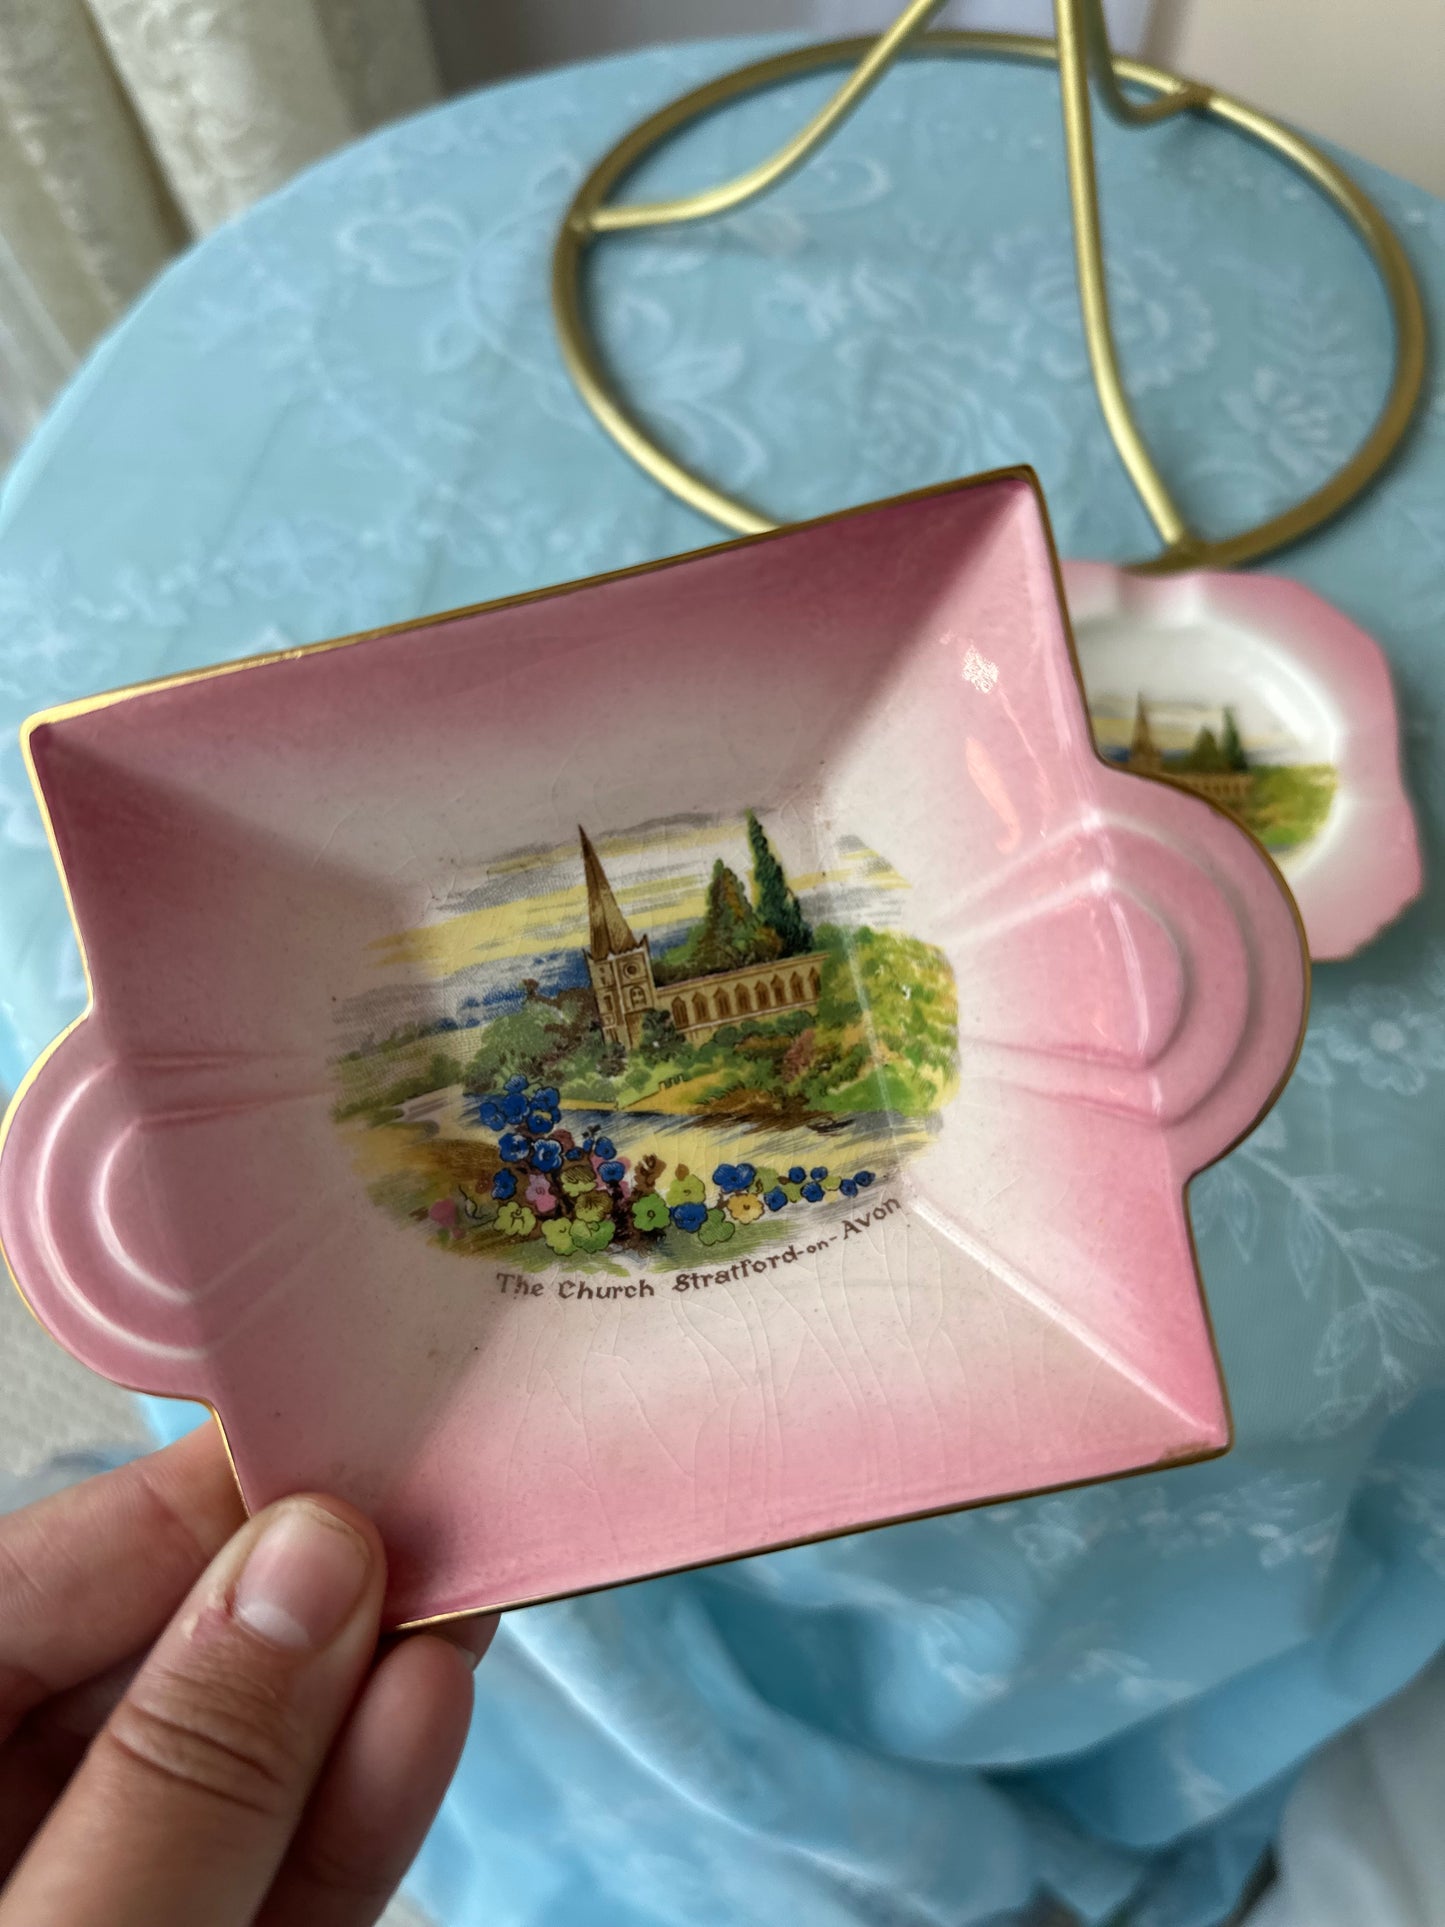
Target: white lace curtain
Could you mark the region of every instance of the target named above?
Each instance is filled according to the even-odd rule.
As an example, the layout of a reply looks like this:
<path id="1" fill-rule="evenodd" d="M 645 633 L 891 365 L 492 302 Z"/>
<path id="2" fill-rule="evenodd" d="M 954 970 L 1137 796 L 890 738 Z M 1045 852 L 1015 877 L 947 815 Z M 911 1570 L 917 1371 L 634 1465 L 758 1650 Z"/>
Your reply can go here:
<path id="1" fill-rule="evenodd" d="M 0 0 L 0 463 L 28 429 L 81 353 L 177 249 L 343 141 L 436 96 L 437 78 L 422 0 Z"/>

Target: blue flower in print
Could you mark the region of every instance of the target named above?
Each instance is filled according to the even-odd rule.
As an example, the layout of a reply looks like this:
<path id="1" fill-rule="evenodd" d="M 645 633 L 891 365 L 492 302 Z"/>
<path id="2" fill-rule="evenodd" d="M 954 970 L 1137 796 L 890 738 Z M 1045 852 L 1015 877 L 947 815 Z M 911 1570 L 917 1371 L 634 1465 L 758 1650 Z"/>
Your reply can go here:
<path id="1" fill-rule="evenodd" d="M 781 1211 L 786 1205 L 788 1201 L 786 1194 L 780 1187 L 776 1186 L 764 1194 L 764 1202 L 769 1210 L 775 1212 Z"/>
<path id="2" fill-rule="evenodd" d="M 558 1169 L 563 1161 L 562 1147 L 554 1138 L 543 1137 L 536 1140 L 531 1147 L 530 1158 L 532 1165 L 541 1172 L 550 1172 Z"/>
<path id="3" fill-rule="evenodd" d="M 707 1208 L 703 1203 L 687 1202 L 673 1207 L 670 1213 L 673 1222 L 680 1230 L 695 1234 L 707 1220 Z"/>
<path id="4" fill-rule="evenodd" d="M 488 1129 L 499 1132 L 505 1129 L 508 1119 L 501 1097 L 487 1096 L 479 1102 L 477 1114 L 479 1122 Z"/>
<path id="5" fill-rule="evenodd" d="M 507 1120 L 514 1123 L 520 1122 L 527 1116 L 528 1102 L 524 1091 L 509 1093 L 502 1101 L 502 1109 Z"/>
<path id="6" fill-rule="evenodd" d="M 815 1180 L 811 1180 L 803 1186 L 801 1192 L 802 1198 L 812 1203 L 821 1202 L 825 1195 L 820 1183 Z"/>
<path id="7" fill-rule="evenodd" d="M 625 1165 L 619 1160 L 604 1160 L 597 1168 L 597 1175 L 605 1185 L 619 1184 L 625 1175 Z"/>
<path id="8" fill-rule="evenodd" d="M 715 1168 L 713 1180 L 720 1192 L 726 1195 L 746 1191 L 752 1184 L 756 1175 L 755 1167 L 746 1163 L 735 1165 L 724 1163 Z"/>
<path id="9" fill-rule="evenodd" d="M 516 1176 L 511 1170 L 501 1170 L 494 1176 L 491 1187 L 492 1195 L 496 1200 L 507 1200 L 512 1198 L 516 1191 Z"/>
<path id="10" fill-rule="evenodd" d="M 501 1156 L 507 1163 L 525 1163 L 531 1153 L 532 1141 L 522 1133 L 514 1131 L 507 1131 L 501 1136 L 498 1147 Z"/>

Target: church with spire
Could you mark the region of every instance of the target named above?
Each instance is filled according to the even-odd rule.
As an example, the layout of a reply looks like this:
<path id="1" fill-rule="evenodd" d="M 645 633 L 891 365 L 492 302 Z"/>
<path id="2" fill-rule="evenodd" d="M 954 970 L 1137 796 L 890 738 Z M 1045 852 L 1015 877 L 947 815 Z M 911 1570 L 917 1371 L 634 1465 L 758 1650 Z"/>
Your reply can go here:
<path id="1" fill-rule="evenodd" d="M 657 996 L 648 938 L 638 939 L 624 918 L 596 852 L 584 829 L 579 828 L 587 895 L 589 940 L 585 955 L 602 1028 L 608 1040 L 633 1048 L 640 1042 L 643 1021 L 647 1011 L 657 1006 Z"/>
<path id="2" fill-rule="evenodd" d="M 1226 740 L 1235 747 L 1222 751 L 1211 730 L 1201 729 L 1192 749 L 1186 755 L 1166 758 L 1155 739 L 1144 697 L 1138 696 L 1133 733 L 1125 767 L 1128 771 L 1162 778 L 1209 800 L 1248 827 L 1246 815 L 1253 788 L 1253 775 L 1241 746 L 1231 710 L 1224 710 Z"/>
<path id="3" fill-rule="evenodd" d="M 702 1042 L 725 1024 L 802 1009 L 815 1010 L 820 999 L 823 952 L 750 964 L 660 987 L 656 982 L 648 937 L 638 938 L 624 917 L 591 839 L 578 826 L 587 896 L 588 938 L 585 958 L 603 1032 L 609 1041 L 633 1050 L 640 1042 L 647 1011 L 657 1009 L 669 1016 L 676 1030 L 694 1042 Z"/>

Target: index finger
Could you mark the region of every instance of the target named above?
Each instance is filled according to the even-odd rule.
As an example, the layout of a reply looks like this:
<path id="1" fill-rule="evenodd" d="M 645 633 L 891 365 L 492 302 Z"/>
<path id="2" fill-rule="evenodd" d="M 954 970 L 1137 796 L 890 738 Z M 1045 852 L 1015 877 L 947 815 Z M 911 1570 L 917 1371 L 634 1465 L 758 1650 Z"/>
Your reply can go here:
<path id="1" fill-rule="evenodd" d="M 245 1511 L 218 1427 L 214 1421 L 162 1450 L 0 1519 L 0 1741 L 34 1706 L 128 1658 L 154 1639 L 211 1559 L 244 1521 Z"/>

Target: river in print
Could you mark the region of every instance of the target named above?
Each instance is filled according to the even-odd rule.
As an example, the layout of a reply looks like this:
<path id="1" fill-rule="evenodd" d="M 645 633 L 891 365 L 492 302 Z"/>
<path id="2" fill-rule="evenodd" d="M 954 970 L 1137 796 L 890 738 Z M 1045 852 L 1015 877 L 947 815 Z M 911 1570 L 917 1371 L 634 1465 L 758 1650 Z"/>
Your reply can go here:
<path id="1" fill-rule="evenodd" d="M 447 1249 L 522 1270 L 722 1265 L 744 1253 L 825 1240 L 874 1209 L 957 1085 L 956 985 L 942 952 L 907 933 L 908 883 L 880 853 L 808 822 L 767 820 L 750 811 L 740 820 L 671 819 L 611 833 L 581 827 L 573 843 L 497 858 L 449 887 L 429 921 L 374 945 L 374 984 L 339 1006 L 335 1115 L 376 1205 Z"/>

